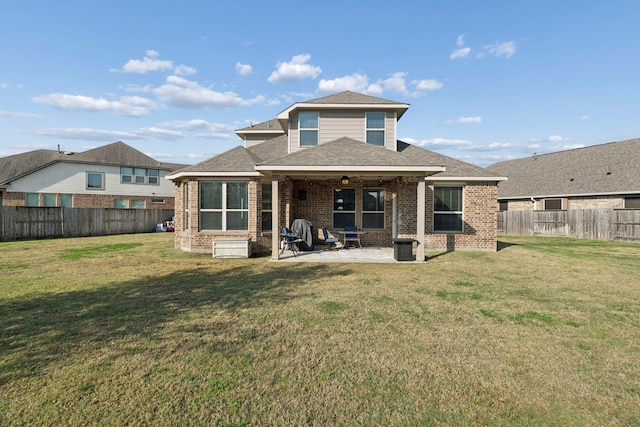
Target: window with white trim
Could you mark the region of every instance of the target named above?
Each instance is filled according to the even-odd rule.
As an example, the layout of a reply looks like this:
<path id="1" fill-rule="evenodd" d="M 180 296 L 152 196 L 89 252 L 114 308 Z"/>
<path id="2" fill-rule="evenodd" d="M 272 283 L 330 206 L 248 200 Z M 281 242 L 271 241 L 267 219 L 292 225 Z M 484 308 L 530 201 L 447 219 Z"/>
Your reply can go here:
<path id="1" fill-rule="evenodd" d="M 132 199 L 131 202 L 131 208 L 136 209 L 145 209 L 146 205 L 145 200 L 143 199 Z"/>
<path id="2" fill-rule="evenodd" d="M 463 186 L 440 186 L 434 188 L 434 232 L 463 232 Z"/>
<path id="3" fill-rule="evenodd" d="M 355 226 L 356 204 L 355 197 L 356 199 L 356 192 L 354 188 L 336 188 L 334 192 L 333 203 L 333 228 L 343 228 L 346 226 Z"/>
<path id="4" fill-rule="evenodd" d="M 183 222 L 184 226 L 184 230 L 188 230 L 189 226 L 189 182 L 185 181 L 183 185 L 184 197 L 184 220 Z"/>
<path id="5" fill-rule="evenodd" d="M 60 194 L 60 206 L 66 208 L 72 208 L 73 206 L 73 195 L 71 194 Z"/>
<path id="6" fill-rule="evenodd" d="M 127 199 L 114 199 L 114 208 L 119 209 L 128 209 L 129 207 L 129 200 Z"/>
<path id="7" fill-rule="evenodd" d="M 314 146 L 318 145 L 318 130 L 319 114 L 316 112 L 299 112 L 299 146 Z"/>
<path id="8" fill-rule="evenodd" d="M 373 145 L 380 146 L 385 146 L 385 124 L 386 114 L 383 112 L 370 112 L 366 114 L 366 142 Z"/>
<path id="9" fill-rule="evenodd" d="M 159 170 L 157 169 L 136 168 L 126 167 L 120 167 L 121 183 L 147 184 L 151 185 L 155 185 L 159 184 Z"/>
<path id="10" fill-rule="evenodd" d="M 200 230 L 220 230 L 224 231 L 239 230 L 247 231 L 249 210 L 248 201 L 248 182 L 244 181 L 200 181 Z"/>
<path id="11" fill-rule="evenodd" d="M 384 229 L 384 221 L 385 215 L 384 203 L 385 193 L 384 189 L 370 189 L 366 188 L 362 190 L 362 229 Z"/>

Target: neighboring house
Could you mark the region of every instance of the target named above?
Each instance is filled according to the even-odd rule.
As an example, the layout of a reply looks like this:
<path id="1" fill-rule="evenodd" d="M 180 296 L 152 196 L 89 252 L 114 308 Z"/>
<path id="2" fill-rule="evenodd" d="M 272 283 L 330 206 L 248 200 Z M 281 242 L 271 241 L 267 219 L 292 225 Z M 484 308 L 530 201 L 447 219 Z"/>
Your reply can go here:
<path id="1" fill-rule="evenodd" d="M 173 209 L 175 191 L 171 182 L 164 179 L 167 174 L 186 165 L 167 164 L 159 162 L 122 142 L 117 142 L 79 153 L 62 152 L 53 150 L 38 150 L 0 158 L 0 206 L 25 206 L 89 208 L 120 208 Z"/>
<path id="2" fill-rule="evenodd" d="M 609 143 L 496 163 L 487 168 L 496 174 L 507 176 L 509 181 L 499 183 L 498 196 L 501 210 L 558 210 L 603 208 L 620 209 L 640 209 L 640 138 L 626 141 Z"/>
<path id="3" fill-rule="evenodd" d="M 249 238 L 255 252 L 271 252 L 274 259 L 279 258 L 280 226 L 290 226 L 295 219 L 306 219 L 313 224 L 314 234 L 323 226 L 336 231 L 353 224 L 366 233 L 360 237 L 363 245 L 392 246 L 392 238 L 412 238 L 419 241 L 417 259 L 424 259 L 424 249 L 496 251 L 497 182 L 505 179 L 482 168 L 411 145 L 397 140 L 397 122 L 408 109 L 408 104 L 350 92 L 342 93 L 294 104 L 278 114 L 277 118 L 236 131 L 244 144 L 200 163 L 180 170 L 167 177 L 176 182 L 176 247 L 193 252 L 211 252 L 213 238 Z"/>

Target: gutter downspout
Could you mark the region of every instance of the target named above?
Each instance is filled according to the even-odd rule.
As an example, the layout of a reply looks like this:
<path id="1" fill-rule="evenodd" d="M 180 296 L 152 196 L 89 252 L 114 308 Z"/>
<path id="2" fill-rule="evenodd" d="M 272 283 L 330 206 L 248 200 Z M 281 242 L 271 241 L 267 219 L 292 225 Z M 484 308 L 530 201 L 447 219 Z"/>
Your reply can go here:
<path id="1" fill-rule="evenodd" d="M 392 239 L 396 239 L 397 237 L 398 218 L 397 207 L 397 193 L 392 193 Z"/>

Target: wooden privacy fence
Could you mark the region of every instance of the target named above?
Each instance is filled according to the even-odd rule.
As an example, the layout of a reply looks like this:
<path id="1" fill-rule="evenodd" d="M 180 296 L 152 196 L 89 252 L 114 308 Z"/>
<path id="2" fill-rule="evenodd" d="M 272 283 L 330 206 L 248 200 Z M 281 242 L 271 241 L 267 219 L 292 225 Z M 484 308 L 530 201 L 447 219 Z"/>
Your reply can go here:
<path id="1" fill-rule="evenodd" d="M 497 217 L 498 232 L 505 234 L 528 235 L 551 235 L 600 240 L 640 241 L 640 210 L 628 209 L 583 209 L 579 210 L 537 211 L 499 211 Z"/>
<path id="2" fill-rule="evenodd" d="M 63 237 L 78 237 L 151 232 L 155 231 L 156 224 L 162 223 L 173 216 L 174 210 L 158 209 L 124 209 L 102 208 L 72 208 L 50 207 L 22 207 L 6 206 L 0 208 L 0 241 L 9 241 L 23 239 L 58 238 Z"/>

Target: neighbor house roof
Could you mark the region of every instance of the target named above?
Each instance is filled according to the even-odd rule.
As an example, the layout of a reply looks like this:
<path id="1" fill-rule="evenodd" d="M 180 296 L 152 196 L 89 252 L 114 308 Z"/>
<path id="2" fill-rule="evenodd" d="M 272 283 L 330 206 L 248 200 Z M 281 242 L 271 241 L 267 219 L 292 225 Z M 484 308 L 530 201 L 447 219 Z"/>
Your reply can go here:
<path id="1" fill-rule="evenodd" d="M 503 199 L 581 196 L 596 195 L 629 194 L 640 193 L 640 170 L 637 166 L 640 162 L 640 138 L 625 141 L 608 143 L 581 148 L 496 163 L 487 168 L 491 171 L 508 177 L 508 181 L 500 183 L 498 189 L 498 198 Z"/>
<path id="2" fill-rule="evenodd" d="M 58 162 L 109 165 L 162 169 L 172 171 L 185 165 L 165 163 L 159 162 L 122 142 L 117 142 L 79 153 L 62 152 L 54 150 L 38 150 L 0 158 L 0 184 L 5 185 L 12 181 Z"/>

